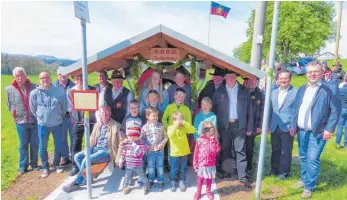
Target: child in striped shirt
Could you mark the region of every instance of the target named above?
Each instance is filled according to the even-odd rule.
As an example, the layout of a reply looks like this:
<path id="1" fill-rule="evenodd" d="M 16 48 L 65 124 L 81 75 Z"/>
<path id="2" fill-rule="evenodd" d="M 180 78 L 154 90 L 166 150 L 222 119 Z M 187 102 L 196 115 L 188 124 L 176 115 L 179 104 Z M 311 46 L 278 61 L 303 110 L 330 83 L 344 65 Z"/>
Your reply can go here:
<path id="1" fill-rule="evenodd" d="M 127 136 L 127 140 L 122 144 L 122 152 L 119 164 L 120 169 L 125 165 L 125 178 L 123 186 L 123 193 L 127 195 L 130 191 L 130 185 L 132 177 L 132 172 L 136 172 L 141 180 L 143 181 L 144 185 L 143 187 L 145 196 L 149 191 L 148 184 L 148 180 L 144 172 L 143 165 L 143 158 L 146 152 L 146 146 L 144 142 L 140 138 L 140 128 L 136 126 L 128 127 L 126 131 Z"/>

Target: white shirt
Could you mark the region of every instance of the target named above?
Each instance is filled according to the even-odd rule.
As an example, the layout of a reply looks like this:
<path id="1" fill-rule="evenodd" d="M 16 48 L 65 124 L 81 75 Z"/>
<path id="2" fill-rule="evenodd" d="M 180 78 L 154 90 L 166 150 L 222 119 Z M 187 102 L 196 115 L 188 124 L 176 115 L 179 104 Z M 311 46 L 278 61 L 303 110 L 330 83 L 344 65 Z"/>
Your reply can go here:
<path id="1" fill-rule="evenodd" d="M 317 91 L 321 84 L 321 82 L 318 83 L 314 85 L 308 84 L 307 84 L 305 93 L 304 94 L 303 98 L 302 103 L 300 106 L 298 116 L 298 124 L 299 128 L 304 129 L 305 127 L 305 115 L 311 103 L 314 99 L 313 99 Z M 308 123 L 307 125 L 308 130 L 312 130 L 311 116 L 311 112 L 309 111 Z"/>
<path id="2" fill-rule="evenodd" d="M 226 88 L 228 93 L 229 101 L 229 120 L 234 119 L 238 119 L 237 109 L 237 105 L 238 87 L 238 83 L 236 82 L 235 86 L 232 88 L 230 88 L 226 83 Z"/>
<path id="3" fill-rule="evenodd" d="M 343 81 L 343 83 L 342 81 L 339 85 L 339 88 L 345 87 L 343 86 L 347 84 L 347 83 Z"/>
<path id="4" fill-rule="evenodd" d="M 283 89 L 279 88 L 278 99 L 278 106 L 280 109 L 288 92 L 289 87 L 285 88 L 287 89 Z"/>
<path id="5" fill-rule="evenodd" d="M 106 87 L 102 87 L 100 84 L 99 99 L 98 103 L 99 107 L 103 105 L 104 103 L 104 96 L 106 89 Z M 98 122 L 102 121 L 101 120 L 99 113 L 99 110 L 95 112 L 96 117 L 97 121 Z"/>

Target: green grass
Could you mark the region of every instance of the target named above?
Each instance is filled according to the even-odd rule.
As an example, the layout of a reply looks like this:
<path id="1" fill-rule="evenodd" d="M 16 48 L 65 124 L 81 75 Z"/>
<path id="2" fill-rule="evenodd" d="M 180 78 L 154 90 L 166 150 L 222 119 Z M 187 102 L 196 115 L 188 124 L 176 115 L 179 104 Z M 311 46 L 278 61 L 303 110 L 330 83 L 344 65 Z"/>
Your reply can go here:
<path id="1" fill-rule="evenodd" d="M 334 137 L 328 143 L 323 153 L 320 179 L 317 191 L 314 193 L 314 197 L 318 199 L 327 199 L 331 200 L 336 199 L 344 199 L 340 197 L 347 197 L 347 151 L 340 150 L 336 150 L 333 145 Z M 1 100 L 2 120 L 1 126 L 2 130 L 1 135 L 1 164 L 1 189 L 2 191 L 8 188 L 15 181 L 18 169 L 19 155 L 18 149 L 19 147 L 19 142 L 15 126 L 10 113 L 7 109 L 5 103 L 5 87 L 11 84 L 13 80 L 12 76 L 8 75 L 2 75 L 1 78 L 2 89 Z M 265 176 L 264 181 L 264 193 L 267 194 L 271 193 L 271 187 L 275 186 L 283 188 L 285 195 L 280 199 L 298 199 L 300 194 L 300 190 L 293 190 L 289 189 L 291 184 L 297 182 L 299 175 L 299 168 L 297 156 L 297 144 L 295 144 L 294 148 L 292 172 L 292 178 L 284 182 L 280 182 L 274 177 Z M 305 76 L 297 76 L 293 78 L 292 83 L 296 88 L 306 83 L 307 80 Z M 267 174 L 269 170 L 270 155 L 271 149 L 269 140 L 268 140 L 265 171 Z M 89 84 L 92 85 L 98 82 L 96 74 L 95 73 L 88 76 Z M 52 138 L 50 137 L 48 148 L 48 152 L 53 152 L 54 148 Z M 30 75 L 29 77 L 31 81 L 37 84 L 39 83 L 38 76 L 36 75 Z M 347 68 L 347 59 L 340 61 L 345 69 L 345 72 Z M 205 82 L 211 78 L 207 71 L 207 77 Z M 52 75 L 53 82 L 56 80 L 56 75 Z M 333 61 L 328 61 L 329 66 L 331 66 Z M 125 81 L 125 87 L 128 87 Z M 257 161 L 257 157 L 253 160 Z"/>

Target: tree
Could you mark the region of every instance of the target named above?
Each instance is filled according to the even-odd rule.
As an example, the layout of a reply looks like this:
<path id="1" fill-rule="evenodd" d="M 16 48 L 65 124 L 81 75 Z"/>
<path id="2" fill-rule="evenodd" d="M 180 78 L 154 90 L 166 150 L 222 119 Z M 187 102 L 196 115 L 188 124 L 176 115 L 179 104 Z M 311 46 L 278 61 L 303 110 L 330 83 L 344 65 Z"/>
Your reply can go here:
<path id="1" fill-rule="evenodd" d="M 333 40 L 334 31 L 333 18 L 335 14 L 334 4 L 330 2 L 302 2 L 304 1 L 296 2 L 288 2 L 282 1 L 280 5 L 280 16 L 277 36 L 276 53 L 276 59 L 281 58 L 283 63 L 302 54 L 307 55 L 313 55 L 320 49 L 325 46 L 326 41 Z M 239 59 L 244 62 L 250 63 L 254 24 L 255 12 L 253 9 L 248 21 L 247 41 L 243 43 L 233 51 L 234 57 Z M 265 28 L 263 46 L 263 58 L 266 58 L 269 53 L 272 25 L 274 2 L 268 2 L 267 7 Z"/>

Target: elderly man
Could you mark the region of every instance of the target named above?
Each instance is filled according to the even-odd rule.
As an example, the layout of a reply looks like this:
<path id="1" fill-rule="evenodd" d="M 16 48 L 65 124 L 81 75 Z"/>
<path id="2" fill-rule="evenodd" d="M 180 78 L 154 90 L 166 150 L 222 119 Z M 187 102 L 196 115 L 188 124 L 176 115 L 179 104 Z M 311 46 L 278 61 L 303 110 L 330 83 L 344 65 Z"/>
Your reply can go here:
<path id="1" fill-rule="evenodd" d="M 223 70 L 218 67 L 214 66 L 215 70 L 214 69 L 214 73 L 210 73 L 211 76 L 212 74 L 212 80 L 208 81 L 205 86 L 200 93 L 198 99 L 198 108 L 201 108 L 201 101 L 204 97 L 208 96 L 211 100 L 213 97 L 213 95 L 216 89 L 220 87 L 224 82 L 225 84 L 224 77 L 225 74 L 224 70 Z"/>
<path id="2" fill-rule="evenodd" d="M 73 125 L 71 122 L 69 112 L 66 112 L 66 114 L 64 118 L 62 132 L 62 139 L 63 145 L 62 160 L 60 163 L 61 166 L 65 166 L 71 162 L 69 158 L 69 154 L 70 152 L 72 156 L 72 147 L 74 135 L 73 129 Z M 62 87 L 67 95 L 68 90 L 75 86 L 75 83 L 73 82 L 69 79 L 69 75 L 64 75 L 59 72 L 60 68 L 59 68 L 57 72 L 58 75 L 57 80 L 53 85 L 57 87 Z M 69 130 L 70 142 L 70 147 L 69 149 L 68 140 L 68 132 Z"/>
<path id="3" fill-rule="evenodd" d="M 85 132 L 84 129 L 85 128 L 84 123 L 84 111 L 82 111 L 72 110 L 72 91 L 79 91 L 83 90 L 83 78 L 81 73 L 80 75 L 74 76 L 74 78 L 76 85 L 69 90 L 68 93 L 68 99 L 67 110 L 70 114 L 70 118 L 73 125 L 73 129 L 74 135 L 72 145 L 72 158 L 78 153 L 82 150 L 83 137 Z M 70 176 L 73 176 L 77 174 L 79 170 L 76 163 L 73 159 L 72 164 L 72 169 L 69 173 Z M 95 112 L 90 112 L 89 121 L 90 119 L 90 130 L 92 130 L 94 125 L 96 122 Z M 94 90 L 93 86 L 88 86 L 88 90 Z"/>
<path id="4" fill-rule="evenodd" d="M 118 163 L 120 155 L 119 149 L 118 147 L 122 140 L 120 132 L 120 124 L 112 119 L 111 118 L 111 107 L 103 105 L 99 108 L 101 121 L 95 124 L 95 125 L 90 138 L 91 154 L 90 156 L 91 164 L 97 163 L 108 162 L 110 161 L 115 163 L 118 167 Z M 84 152 L 80 152 L 74 157 L 79 169 L 77 176 L 74 181 L 67 185 L 63 187 L 63 191 L 68 193 L 76 190 L 84 183 L 85 179 L 82 175 L 83 170 L 86 168 L 85 150 Z"/>
<path id="5" fill-rule="evenodd" d="M 278 81 L 279 87 L 272 92 L 271 97 L 270 123 L 271 137 L 272 150 L 271 159 L 271 174 L 275 175 L 279 175 L 280 180 L 286 179 L 290 174 L 290 169 L 292 157 L 292 153 L 294 137 L 288 133 L 289 131 L 294 102 L 297 91 L 291 84 L 291 74 L 288 70 L 280 71 Z"/>
<path id="6" fill-rule="evenodd" d="M 339 116 L 339 112 L 333 100 L 333 95 L 330 89 L 321 83 L 321 79 L 324 74 L 321 63 L 316 62 L 312 62 L 307 65 L 307 72 L 308 84 L 301 86 L 297 93 L 291 118 L 291 124 L 290 133 L 293 137 L 296 132 L 298 132 L 298 140 L 301 174 L 301 178 L 300 182 L 293 186 L 295 188 L 304 187 L 304 190 L 302 194 L 302 198 L 310 198 L 317 182 L 320 169 L 320 157 L 323 150 L 328 139 L 330 139 L 338 122 Z"/>
<path id="7" fill-rule="evenodd" d="M 64 171 L 59 167 L 59 163 L 63 152 L 62 147 L 62 136 L 63 120 L 66 114 L 67 108 L 67 102 L 66 95 L 64 91 L 61 87 L 55 87 L 51 82 L 51 78 L 48 72 L 42 72 L 39 74 L 40 84 L 36 89 L 31 92 L 30 97 L 29 103 L 32 114 L 36 117 L 38 124 L 39 148 L 39 152 L 42 163 L 43 173 L 40 177 L 46 178 L 49 174 L 49 166 L 47 148 L 49 136 L 50 132 L 52 132 L 54 140 L 54 147 L 55 145 L 53 164 L 55 169 L 57 173 L 61 173 Z"/>
<path id="8" fill-rule="evenodd" d="M 108 75 L 106 71 L 99 71 L 97 72 L 98 76 L 99 83 L 95 85 L 94 84 L 95 89 L 99 92 L 99 100 L 98 105 L 104 105 L 105 99 L 104 99 L 106 88 L 108 87 L 112 88 L 112 84 L 107 81 L 108 79 Z M 97 110 L 96 113 L 95 113 L 97 121 L 100 121 L 99 113 Z"/>
<path id="9" fill-rule="evenodd" d="M 227 71 L 225 77 L 226 84 L 224 84 L 215 91 L 213 98 L 213 110 L 216 114 L 218 127 L 222 149 L 218 165 L 218 169 L 221 178 L 227 177 L 231 177 L 229 163 L 231 163 L 231 156 L 232 142 L 235 147 L 237 167 L 238 177 L 245 187 L 251 187 L 246 171 L 247 162 L 246 157 L 246 134 L 251 135 L 253 128 L 253 111 L 252 107 L 251 96 L 247 88 L 237 82 L 237 74 L 232 71 Z"/>
<path id="10" fill-rule="evenodd" d="M 125 78 L 119 70 L 114 70 L 111 77 L 111 80 L 113 87 L 107 87 L 105 92 L 104 99 L 106 104 L 111 107 L 112 114 L 112 118 L 119 123 L 122 123 L 123 119 L 124 119 L 125 115 L 129 113 L 128 107 L 129 103 L 133 98 L 133 93 L 128 90 L 127 88 L 123 87 L 123 82 Z"/>
<path id="11" fill-rule="evenodd" d="M 246 149 L 247 167 L 246 169 L 249 176 L 251 174 L 252 166 L 252 161 L 254 150 L 254 145 L 255 137 L 259 134 L 261 133 L 263 118 L 264 104 L 265 98 L 262 92 L 258 86 L 257 87 L 258 80 L 257 78 L 253 78 L 251 79 L 245 79 L 244 84 L 248 89 L 251 95 L 251 100 L 253 112 L 253 118 L 249 118 L 252 122 L 253 123 L 253 127 L 252 134 L 246 136 Z"/>
<path id="12" fill-rule="evenodd" d="M 15 67 L 13 70 L 13 74 L 14 80 L 12 84 L 6 87 L 6 104 L 7 108 L 11 113 L 16 126 L 17 131 L 19 139 L 19 152 L 20 156 L 19 165 L 19 174 L 23 174 L 28 171 L 29 161 L 29 144 L 30 146 L 30 163 L 32 170 L 39 170 L 37 163 L 38 163 L 38 149 L 39 143 L 37 129 L 37 122 L 35 116 L 30 112 L 28 103 L 30 94 L 36 87 L 36 85 L 30 82 L 26 75 L 24 68 L 20 67 Z"/>

